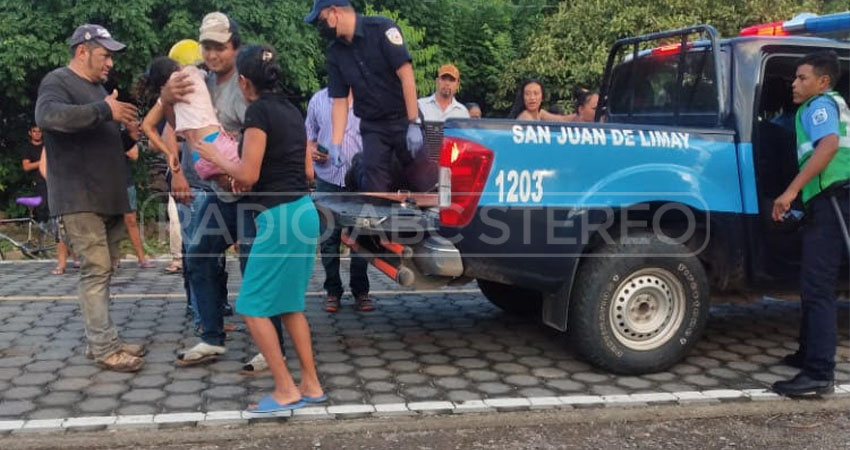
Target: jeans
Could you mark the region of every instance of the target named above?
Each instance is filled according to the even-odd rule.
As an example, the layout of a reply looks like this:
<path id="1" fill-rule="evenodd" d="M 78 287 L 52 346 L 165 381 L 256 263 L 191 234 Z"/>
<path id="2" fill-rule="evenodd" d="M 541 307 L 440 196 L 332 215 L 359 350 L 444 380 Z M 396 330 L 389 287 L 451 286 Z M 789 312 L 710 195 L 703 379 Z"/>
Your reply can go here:
<path id="1" fill-rule="evenodd" d="M 803 371 L 813 379 L 830 380 L 834 379 L 835 356 L 837 341 L 837 316 L 836 289 L 842 260 L 846 253 L 842 231 L 833 205 L 828 193 L 821 193 L 814 197 L 807 206 L 809 221 L 805 226 L 803 237 L 803 249 L 801 269 L 801 293 L 802 315 L 800 334 L 800 353 L 804 356 Z M 850 197 L 844 188 L 836 197 L 846 224 L 850 224 Z"/>
<path id="2" fill-rule="evenodd" d="M 79 302 L 83 315 L 87 341 L 96 361 L 101 361 L 120 350 L 121 344 L 116 328 L 109 314 L 110 291 L 109 285 L 113 269 L 113 261 L 118 259 L 118 244 L 127 235 L 122 215 L 108 216 L 94 213 L 76 213 L 60 216 L 60 233 L 63 239 L 76 254 L 81 264 L 79 287 Z"/>
<path id="3" fill-rule="evenodd" d="M 210 345 L 223 346 L 225 341 L 223 308 L 227 301 L 227 273 L 223 260 L 225 250 L 238 239 L 238 203 L 228 203 L 220 201 L 214 193 L 195 189 L 191 206 L 191 217 L 180 224 L 188 222 L 186 237 L 186 255 L 184 271 L 189 280 L 190 300 L 194 302 L 203 332 L 201 336 L 202 341 Z"/>
<path id="4" fill-rule="evenodd" d="M 209 345 L 224 346 L 225 339 L 223 306 L 227 303 L 227 275 L 224 251 L 238 240 L 240 244 L 240 269 L 244 270 L 244 265 L 250 252 L 250 243 L 256 232 L 253 216 L 254 210 L 248 205 L 243 205 L 238 202 L 229 203 L 220 201 L 214 192 L 193 189 L 194 198 L 188 208 L 189 215 L 181 216 L 181 224 L 184 229 L 184 275 L 188 281 L 188 290 L 187 295 L 192 306 L 197 326 L 199 323 L 202 329 L 201 340 Z M 277 331 L 282 350 L 284 345 L 281 321 L 278 317 L 271 320 Z"/>
<path id="5" fill-rule="evenodd" d="M 341 228 L 336 228 L 326 235 L 327 224 L 324 219 L 320 224 L 320 236 L 325 239 L 320 243 L 322 264 L 326 275 L 324 287 L 329 296 L 341 297 L 343 293 L 342 281 L 339 272 L 340 260 Z M 368 264 L 367 260 L 352 254 L 351 263 L 350 284 L 351 292 L 355 297 L 362 294 L 368 294 L 370 286 L 367 274 Z M 316 191 L 324 193 L 345 192 L 344 188 L 316 178 Z"/>

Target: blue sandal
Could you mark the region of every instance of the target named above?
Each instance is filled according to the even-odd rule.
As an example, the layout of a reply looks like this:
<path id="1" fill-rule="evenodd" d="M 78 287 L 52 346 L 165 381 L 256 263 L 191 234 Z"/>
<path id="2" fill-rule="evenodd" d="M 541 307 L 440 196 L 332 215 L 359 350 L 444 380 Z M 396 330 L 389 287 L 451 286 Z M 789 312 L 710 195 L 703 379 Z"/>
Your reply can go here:
<path id="1" fill-rule="evenodd" d="M 302 395 L 302 401 L 309 404 L 314 404 L 326 402 L 328 398 L 326 394 L 322 394 L 321 396 L 313 397 Z"/>
<path id="2" fill-rule="evenodd" d="M 246 409 L 247 413 L 261 414 L 274 413 L 295 410 L 303 407 L 307 404 L 303 399 L 299 399 L 298 401 L 286 404 L 280 404 L 270 395 L 268 395 L 260 400 L 256 408 L 250 409 Z"/>

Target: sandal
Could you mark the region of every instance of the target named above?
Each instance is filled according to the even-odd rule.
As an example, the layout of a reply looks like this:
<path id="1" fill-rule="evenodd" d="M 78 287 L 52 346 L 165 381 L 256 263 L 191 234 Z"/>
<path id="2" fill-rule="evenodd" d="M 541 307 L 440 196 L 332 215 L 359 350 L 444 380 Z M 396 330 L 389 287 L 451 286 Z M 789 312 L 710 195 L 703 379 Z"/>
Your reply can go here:
<path id="1" fill-rule="evenodd" d="M 163 269 L 163 271 L 167 274 L 178 274 L 182 273 L 182 266 L 176 264 L 172 264 Z"/>
<path id="2" fill-rule="evenodd" d="M 138 262 L 138 268 L 143 269 L 149 269 L 156 268 L 156 264 L 154 262 L 147 260 L 143 261 Z"/>
<path id="3" fill-rule="evenodd" d="M 294 402 L 286 404 L 279 404 L 271 395 L 267 395 L 254 407 L 249 407 L 245 412 L 253 414 L 266 414 L 289 411 L 301 408 L 307 405 L 306 403 L 302 398 Z"/>
<path id="4" fill-rule="evenodd" d="M 138 357 L 131 355 L 123 350 L 119 350 L 101 361 L 96 362 L 97 366 L 103 369 L 119 372 L 137 372 L 144 366 L 144 360 Z"/>
<path id="5" fill-rule="evenodd" d="M 144 345 L 138 344 L 122 343 L 119 350 L 132 356 L 139 357 L 143 357 L 146 353 L 146 349 Z M 85 356 L 88 359 L 94 359 L 94 355 L 90 347 L 91 346 L 86 345 Z"/>
<path id="6" fill-rule="evenodd" d="M 268 371 L 269 367 L 267 362 L 262 354 L 258 353 L 250 360 L 242 366 L 242 370 L 240 370 L 239 374 L 245 376 L 256 376 L 267 371 Z"/>
<path id="7" fill-rule="evenodd" d="M 188 367 L 197 365 L 217 359 L 218 357 L 226 352 L 226 348 L 223 346 L 216 346 L 201 342 L 185 352 L 178 353 L 177 359 L 174 363 L 175 366 L 180 367 Z"/>
<path id="8" fill-rule="evenodd" d="M 340 297 L 333 295 L 329 295 L 325 301 L 324 305 L 324 309 L 326 312 L 335 313 L 339 311 L 340 307 Z"/>
<path id="9" fill-rule="evenodd" d="M 64 275 L 66 270 L 65 268 L 61 268 L 58 266 L 52 270 L 51 273 L 53 275 Z"/>
<path id="10" fill-rule="evenodd" d="M 374 306 L 373 301 L 368 294 L 359 294 L 355 300 L 354 309 L 361 312 L 368 312 L 374 310 Z"/>

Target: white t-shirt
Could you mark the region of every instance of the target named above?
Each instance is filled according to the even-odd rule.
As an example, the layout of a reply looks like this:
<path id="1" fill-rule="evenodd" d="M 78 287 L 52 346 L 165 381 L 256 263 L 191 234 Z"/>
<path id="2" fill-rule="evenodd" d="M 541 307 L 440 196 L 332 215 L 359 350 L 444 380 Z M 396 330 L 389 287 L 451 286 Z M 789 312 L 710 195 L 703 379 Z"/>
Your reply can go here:
<path id="1" fill-rule="evenodd" d="M 175 131 L 179 133 L 186 130 L 199 129 L 210 126 L 221 126 L 217 118 L 205 80 L 205 75 L 201 70 L 194 66 L 185 66 L 179 72 L 188 74 L 194 91 L 186 96 L 186 102 L 179 102 L 174 104 L 175 122 Z M 177 73 L 175 72 L 172 77 Z"/>

